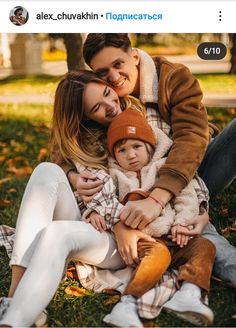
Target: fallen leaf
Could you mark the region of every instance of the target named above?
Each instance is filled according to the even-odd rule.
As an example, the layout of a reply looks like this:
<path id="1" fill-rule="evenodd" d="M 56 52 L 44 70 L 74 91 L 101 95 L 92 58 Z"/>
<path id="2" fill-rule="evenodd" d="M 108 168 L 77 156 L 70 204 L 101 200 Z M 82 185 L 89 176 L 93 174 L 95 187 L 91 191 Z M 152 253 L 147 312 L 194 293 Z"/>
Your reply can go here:
<path id="1" fill-rule="evenodd" d="M 10 142 L 10 144 L 14 149 L 16 152 L 20 152 L 24 150 L 23 144 L 22 146 L 19 142 L 15 141 L 17 140 L 12 139 Z"/>
<path id="2" fill-rule="evenodd" d="M 0 199 L 0 206 L 8 206 L 10 203 L 10 201 L 5 199 Z"/>
<path id="3" fill-rule="evenodd" d="M 229 214 L 228 208 L 221 208 L 220 213 L 222 216 L 227 216 L 228 218 Z"/>
<path id="4" fill-rule="evenodd" d="M 6 192 L 11 193 L 16 193 L 18 191 L 14 188 L 11 188 Z"/>
<path id="5" fill-rule="evenodd" d="M 38 162 L 39 161 L 42 161 L 43 158 L 48 156 L 48 150 L 46 148 L 42 148 L 42 150 L 41 148 L 37 157 Z"/>
<path id="6" fill-rule="evenodd" d="M 0 162 L 2 162 L 6 160 L 6 157 L 4 156 L 0 156 Z"/>
<path id="7" fill-rule="evenodd" d="M 2 154 L 6 154 L 6 155 L 11 153 L 11 152 L 10 148 L 6 147 L 1 150 Z"/>
<path id="8" fill-rule="evenodd" d="M 227 227 L 223 229 L 222 228 L 222 232 L 225 238 L 228 238 L 230 236 L 230 232 L 235 232 L 236 231 L 236 227 L 234 226 L 229 226 L 231 227 Z"/>
<path id="9" fill-rule="evenodd" d="M 12 178 L 10 177 L 5 177 L 7 178 L 0 179 L 0 185 L 4 184 L 10 181 L 11 181 Z"/>
<path id="10" fill-rule="evenodd" d="M 90 292 L 84 288 L 77 287 L 73 286 L 69 286 L 65 288 L 65 292 L 67 295 L 71 295 L 77 297 L 81 297 L 85 296 L 90 295 Z"/>
<path id="11" fill-rule="evenodd" d="M 234 108 L 227 108 L 226 111 L 228 114 L 232 115 L 236 114 L 236 109 Z"/>
<path id="12" fill-rule="evenodd" d="M 31 174 L 33 170 L 32 167 L 28 166 L 25 167 L 14 170 L 16 171 L 14 172 L 17 178 L 25 177 L 26 176 Z"/>
<path id="13" fill-rule="evenodd" d="M 115 296 L 111 296 L 102 302 L 103 304 L 103 305 L 107 306 L 113 304 L 115 304 L 120 301 L 121 295 L 113 295 Z"/>
<path id="14" fill-rule="evenodd" d="M 142 322 L 144 327 L 160 327 L 160 326 L 155 324 L 154 320 L 143 319 L 142 317 Z"/>

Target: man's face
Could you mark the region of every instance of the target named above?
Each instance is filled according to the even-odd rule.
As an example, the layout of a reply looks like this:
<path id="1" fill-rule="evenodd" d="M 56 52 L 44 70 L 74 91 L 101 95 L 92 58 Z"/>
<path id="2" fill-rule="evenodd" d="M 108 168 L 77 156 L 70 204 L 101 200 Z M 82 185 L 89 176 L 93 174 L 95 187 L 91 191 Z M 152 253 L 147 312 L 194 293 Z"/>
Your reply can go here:
<path id="1" fill-rule="evenodd" d="M 121 48 L 109 47 L 105 47 L 97 54 L 91 59 L 90 65 L 94 72 L 101 78 L 109 83 L 119 97 L 123 97 L 129 95 L 133 93 L 139 94 L 139 74 L 137 64 L 138 66 L 140 58 L 136 49 L 129 49 L 128 52 L 124 52 Z"/>

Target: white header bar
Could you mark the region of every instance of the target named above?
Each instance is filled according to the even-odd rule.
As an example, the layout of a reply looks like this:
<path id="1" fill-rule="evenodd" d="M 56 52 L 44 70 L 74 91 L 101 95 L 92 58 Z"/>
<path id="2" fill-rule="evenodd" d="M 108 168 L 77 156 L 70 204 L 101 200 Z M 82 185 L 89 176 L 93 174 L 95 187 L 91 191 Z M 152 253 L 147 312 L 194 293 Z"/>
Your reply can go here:
<path id="1" fill-rule="evenodd" d="M 1 23 L 0 32 L 9 33 L 76 33 L 104 32 L 155 33 L 161 32 L 164 33 L 232 33 L 236 32 L 235 16 L 236 10 L 236 2 L 228 1 L 187 1 L 156 1 L 150 0 L 136 1 L 132 0 L 120 1 L 103 1 L 98 0 L 94 1 L 24 1 L 1 1 L 1 8 L 0 19 Z M 10 21 L 10 17 L 18 5 L 24 8 L 28 11 L 28 20 L 24 25 L 16 26 Z"/>

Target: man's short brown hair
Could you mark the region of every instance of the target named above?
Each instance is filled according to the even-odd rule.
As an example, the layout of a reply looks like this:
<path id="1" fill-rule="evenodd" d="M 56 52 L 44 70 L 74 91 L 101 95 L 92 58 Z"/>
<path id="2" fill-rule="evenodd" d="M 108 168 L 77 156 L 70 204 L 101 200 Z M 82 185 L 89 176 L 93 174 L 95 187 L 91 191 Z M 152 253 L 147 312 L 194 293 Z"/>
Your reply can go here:
<path id="1" fill-rule="evenodd" d="M 87 37 L 84 44 L 83 49 L 83 55 L 85 62 L 89 65 L 93 57 L 100 51 L 104 48 L 107 47 L 113 47 L 120 48 L 124 51 L 127 52 L 130 47 L 131 47 L 131 43 L 129 37 L 127 33 L 90 33 Z"/>

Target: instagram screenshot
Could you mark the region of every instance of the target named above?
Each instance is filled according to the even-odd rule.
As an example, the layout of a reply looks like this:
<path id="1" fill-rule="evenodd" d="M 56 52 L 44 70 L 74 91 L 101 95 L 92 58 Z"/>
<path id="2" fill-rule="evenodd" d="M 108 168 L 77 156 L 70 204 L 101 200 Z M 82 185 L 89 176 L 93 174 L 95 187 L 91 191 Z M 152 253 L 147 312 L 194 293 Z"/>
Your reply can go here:
<path id="1" fill-rule="evenodd" d="M 0 38 L 0 327 L 187 327 L 191 326 L 232 327 L 236 325 L 236 85 L 236 52 L 235 1 L 121 0 L 107 1 L 23 1 L 2 1 Z"/>

